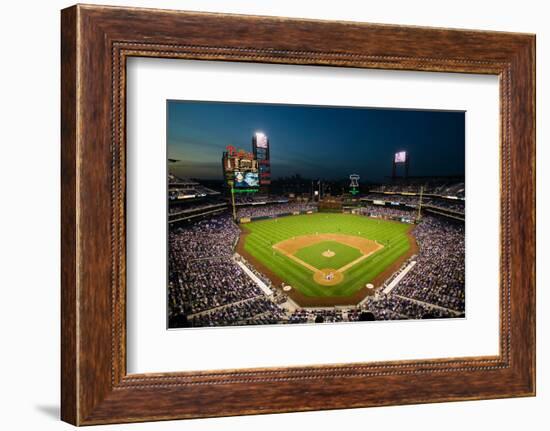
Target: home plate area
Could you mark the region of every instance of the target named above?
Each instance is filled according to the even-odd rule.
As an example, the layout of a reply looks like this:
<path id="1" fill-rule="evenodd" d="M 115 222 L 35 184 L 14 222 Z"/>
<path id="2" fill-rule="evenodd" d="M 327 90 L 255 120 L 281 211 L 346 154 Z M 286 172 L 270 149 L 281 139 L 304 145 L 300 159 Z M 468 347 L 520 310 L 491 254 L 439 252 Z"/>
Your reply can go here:
<path id="1" fill-rule="evenodd" d="M 345 278 L 345 272 L 365 259 L 383 246 L 372 240 L 366 238 L 350 235 L 326 233 L 318 234 L 297 236 L 280 242 L 272 246 L 274 249 L 313 272 L 313 280 L 318 284 L 324 286 L 332 286 L 340 284 Z"/>
<path id="2" fill-rule="evenodd" d="M 325 269 L 319 270 L 314 273 L 313 278 L 315 282 L 321 285 L 330 286 L 336 285 L 343 281 L 344 277 L 343 273 L 337 270 L 328 268 L 330 269 Z"/>

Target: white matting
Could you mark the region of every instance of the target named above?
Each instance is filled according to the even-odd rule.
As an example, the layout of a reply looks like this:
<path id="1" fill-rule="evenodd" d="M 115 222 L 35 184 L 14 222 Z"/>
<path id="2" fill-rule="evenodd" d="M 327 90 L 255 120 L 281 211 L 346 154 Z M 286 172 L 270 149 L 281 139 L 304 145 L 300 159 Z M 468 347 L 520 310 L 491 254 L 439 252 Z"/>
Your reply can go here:
<path id="1" fill-rule="evenodd" d="M 127 257 L 128 281 L 127 349 L 129 373 L 375 361 L 497 354 L 499 322 L 498 310 L 499 228 L 495 221 L 499 219 L 499 131 L 498 78 L 493 76 L 351 69 L 342 68 L 207 62 L 166 59 L 129 58 L 128 63 L 128 217 L 127 221 L 128 243 Z M 374 322 L 322 325 L 274 325 L 251 327 L 166 330 L 166 99 L 231 101 L 460 110 L 466 110 L 466 171 L 467 178 L 466 227 L 466 282 L 467 318 L 447 320 Z"/>

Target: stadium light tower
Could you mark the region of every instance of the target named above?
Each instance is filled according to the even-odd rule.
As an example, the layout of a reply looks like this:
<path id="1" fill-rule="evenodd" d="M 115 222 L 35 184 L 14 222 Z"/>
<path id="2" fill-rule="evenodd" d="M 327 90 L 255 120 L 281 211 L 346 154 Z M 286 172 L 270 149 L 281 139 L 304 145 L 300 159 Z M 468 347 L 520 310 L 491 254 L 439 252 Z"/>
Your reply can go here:
<path id="1" fill-rule="evenodd" d="M 271 182 L 270 155 L 270 145 L 269 140 L 266 134 L 260 131 L 256 131 L 252 138 L 252 146 L 254 157 L 258 161 L 260 191 L 266 193 L 267 193 Z"/>
<path id="2" fill-rule="evenodd" d="M 405 169 L 404 176 L 406 178 L 408 178 L 409 170 L 409 166 L 410 156 L 407 151 L 400 151 L 394 154 L 394 156 L 392 166 L 392 179 L 394 179 L 398 176 L 396 174 L 398 165 L 404 165 Z"/>

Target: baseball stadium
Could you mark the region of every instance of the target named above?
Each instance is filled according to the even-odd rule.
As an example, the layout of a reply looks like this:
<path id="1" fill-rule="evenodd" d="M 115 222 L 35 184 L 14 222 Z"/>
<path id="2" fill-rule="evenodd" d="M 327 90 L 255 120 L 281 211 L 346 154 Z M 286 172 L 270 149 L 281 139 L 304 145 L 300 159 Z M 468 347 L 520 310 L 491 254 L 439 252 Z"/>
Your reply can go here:
<path id="1" fill-rule="evenodd" d="M 332 175 L 326 175 L 331 162 L 314 163 L 317 159 L 300 160 L 288 166 L 288 150 L 281 138 L 281 146 L 265 131 L 253 131 L 249 137 L 249 148 L 239 148 L 232 144 L 198 145 L 195 153 L 190 143 L 180 151 L 170 145 L 171 133 L 176 135 L 181 129 L 169 126 L 178 120 L 177 107 L 194 113 L 197 107 L 191 103 L 181 108 L 176 102 L 173 110 L 169 104 L 168 180 L 167 185 L 168 217 L 168 285 L 167 300 L 168 328 L 178 328 L 448 318 L 465 318 L 465 185 L 462 161 L 451 175 L 434 174 L 422 161 L 422 150 L 427 144 L 417 144 L 412 131 L 410 149 L 400 141 L 394 148 L 384 139 L 376 152 L 386 156 L 376 159 L 369 172 L 380 170 L 379 179 L 373 181 L 364 172 L 364 162 L 355 156 L 335 162 L 338 166 Z M 450 120 L 435 115 L 425 120 L 445 125 L 434 132 L 435 139 L 449 130 L 448 121 L 464 122 L 462 115 Z M 285 175 L 286 171 L 304 165 L 304 174 Z M 218 104 L 221 112 L 239 110 L 230 104 Z M 243 122 L 259 121 L 243 109 Z M 299 121 L 300 115 L 293 111 L 289 118 Z M 238 120 L 230 127 L 240 134 Z M 414 127 L 420 121 L 414 117 L 408 124 Z M 368 112 L 355 110 L 368 121 Z M 463 135 L 456 139 L 464 151 Z M 265 105 L 251 105 L 252 113 Z M 343 118 L 343 111 L 332 114 Z M 181 135 L 190 127 L 184 124 Z M 284 115 L 275 110 L 279 119 Z"/>

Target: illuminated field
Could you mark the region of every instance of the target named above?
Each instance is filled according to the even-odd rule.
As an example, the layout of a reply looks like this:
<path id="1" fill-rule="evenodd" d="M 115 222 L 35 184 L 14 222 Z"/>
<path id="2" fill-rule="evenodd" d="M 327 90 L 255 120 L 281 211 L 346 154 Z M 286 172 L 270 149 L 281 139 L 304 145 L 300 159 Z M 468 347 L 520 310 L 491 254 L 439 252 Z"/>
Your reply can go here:
<path id="1" fill-rule="evenodd" d="M 304 295 L 310 297 L 347 297 L 356 293 L 392 267 L 408 253 L 411 247 L 411 239 L 408 233 L 412 225 L 389 221 L 379 220 L 361 216 L 331 213 L 318 213 L 309 215 L 291 216 L 274 219 L 258 221 L 242 225 L 244 249 L 249 258 L 275 282 L 288 284 Z"/>
<path id="2" fill-rule="evenodd" d="M 340 268 L 362 256 L 362 253 L 356 248 L 354 248 L 336 241 L 323 241 L 316 244 L 302 248 L 295 253 L 295 256 L 307 263 L 320 270 L 324 268 Z"/>

